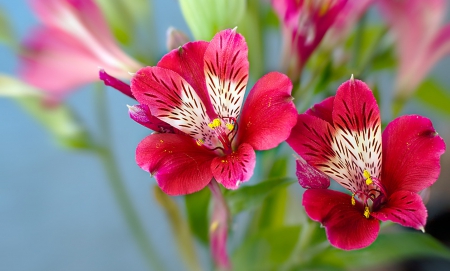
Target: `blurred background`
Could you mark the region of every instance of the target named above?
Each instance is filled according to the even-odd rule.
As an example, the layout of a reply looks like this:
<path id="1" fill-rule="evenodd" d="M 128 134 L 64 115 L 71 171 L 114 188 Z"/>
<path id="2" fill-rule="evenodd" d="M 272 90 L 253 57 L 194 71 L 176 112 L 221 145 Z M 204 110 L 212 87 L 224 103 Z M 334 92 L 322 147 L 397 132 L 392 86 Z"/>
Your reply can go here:
<path id="1" fill-rule="evenodd" d="M 131 234 L 115 200 L 102 166 L 97 157 L 83 151 L 68 151 L 55 143 L 41 124 L 31 117 L 12 99 L 0 98 L 0 270 L 16 271 L 33 270 L 146 270 L 145 262 L 132 238 Z M 114 151 L 128 191 L 148 234 L 168 270 L 185 270 L 180 260 L 167 218 L 152 194 L 155 181 L 136 165 L 134 158 L 136 145 L 149 133 L 148 129 L 138 125 L 129 118 L 126 105 L 134 101 L 109 87 L 106 98 L 112 132 Z M 442 156 L 442 170 L 441 177 L 432 188 L 429 203 L 429 219 L 427 230 L 446 244 L 450 245 L 450 173 L 450 151 Z M 166 53 L 166 31 L 171 26 L 190 34 L 177 2 L 173 0 L 153 0 L 151 6 L 154 24 L 153 29 L 145 38 L 144 45 L 151 44 L 155 60 Z M 8 1 L 0 0 L 0 6 L 10 19 L 17 37 L 21 40 L 36 27 L 38 21 L 25 0 Z M 89 85 L 69 95 L 67 102 L 91 131 L 99 130 L 95 114 L 96 106 L 93 97 L 93 90 L 96 86 Z M 413 99 L 405 108 L 402 114 L 411 113 L 425 115 L 433 120 L 436 129 L 446 142 L 450 142 L 450 118 L 442 112 Z M 18 59 L 10 48 L 0 44 L 0 73 L 15 76 L 18 68 Z M 430 76 L 450 90 L 450 60 L 446 57 L 433 68 Z M 271 50 L 268 67 L 277 69 L 282 37 L 277 33 L 272 35 L 268 46 Z M 419 268 L 450 267 L 449 263 L 440 261 L 434 262 L 404 263 L 404 270 L 427 270 Z M 392 90 L 394 75 L 385 73 L 379 76 L 381 92 L 387 93 Z M 205 267 L 210 267 L 209 251 L 198 244 L 199 255 Z M 370 10 L 370 20 L 381 20 L 377 10 Z M 183 199 L 175 198 L 181 205 Z M 392 269 L 400 270 L 400 264 Z M 295 194 L 301 190 L 296 187 Z"/>

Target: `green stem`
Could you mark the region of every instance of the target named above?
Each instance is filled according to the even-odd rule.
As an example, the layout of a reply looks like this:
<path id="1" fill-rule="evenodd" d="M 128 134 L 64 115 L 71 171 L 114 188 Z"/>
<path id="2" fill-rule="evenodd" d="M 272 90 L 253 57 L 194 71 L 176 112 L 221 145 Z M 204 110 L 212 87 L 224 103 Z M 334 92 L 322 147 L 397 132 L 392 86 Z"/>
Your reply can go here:
<path id="1" fill-rule="evenodd" d="M 131 198 L 128 193 L 112 151 L 112 143 L 109 134 L 109 128 L 106 103 L 106 96 L 102 87 L 96 91 L 96 97 L 97 113 L 101 134 L 102 143 L 96 145 L 91 149 L 98 155 L 107 175 L 108 182 L 113 192 L 115 198 L 136 242 L 144 257 L 148 266 L 149 270 L 165 270 L 165 269 L 152 244 L 140 219 L 138 214 L 133 205 Z"/>

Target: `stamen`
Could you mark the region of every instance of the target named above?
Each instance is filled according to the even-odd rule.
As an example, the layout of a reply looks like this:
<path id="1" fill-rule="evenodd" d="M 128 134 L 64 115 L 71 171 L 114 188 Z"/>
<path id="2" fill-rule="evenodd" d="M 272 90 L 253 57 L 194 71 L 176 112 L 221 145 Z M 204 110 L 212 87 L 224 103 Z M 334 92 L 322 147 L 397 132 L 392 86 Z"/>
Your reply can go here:
<path id="1" fill-rule="evenodd" d="M 366 185 L 369 185 L 373 183 L 373 181 L 370 174 L 367 170 L 364 170 L 363 175 L 365 179 L 366 177 Z"/>
<path id="2" fill-rule="evenodd" d="M 365 207 L 364 216 L 367 218 L 369 218 L 370 214 L 369 207 L 367 206 Z"/>
<path id="3" fill-rule="evenodd" d="M 214 119 L 210 124 L 209 122 L 208 126 L 212 129 L 214 129 L 221 126 L 221 122 L 219 118 Z"/>
<path id="4" fill-rule="evenodd" d="M 231 123 L 227 123 L 226 126 L 228 130 L 232 131 L 234 129 L 234 125 Z"/>
<path id="5" fill-rule="evenodd" d="M 355 195 L 353 192 L 351 200 L 351 204 L 354 206 L 356 203 L 355 199 Z"/>

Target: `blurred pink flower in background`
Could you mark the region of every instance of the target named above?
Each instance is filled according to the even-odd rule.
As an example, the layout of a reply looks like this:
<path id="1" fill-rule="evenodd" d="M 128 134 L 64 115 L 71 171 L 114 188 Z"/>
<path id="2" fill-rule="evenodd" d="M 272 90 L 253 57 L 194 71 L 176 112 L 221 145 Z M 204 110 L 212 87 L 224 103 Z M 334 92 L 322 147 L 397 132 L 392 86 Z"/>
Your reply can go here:
<path id="1" fill-rule="evenodd" d="M 434 65 L 442 58 L 450 52 L 450 24 L 442 26 L 446 10 L 446 0 L 431 0 L 427 1 L 419 0 L 380 0 L 379 5 L 382 15 L 386 20 L 389 25 L 394 36 L 399 62 L 399 66 L 396 85 L 396 97 L 408 97 L 417 87 Z"/>
<path id="2" fill-rule="evenodd" d="M 348 0 L 322 0 L 318 1 L 304 0 L 272 0 L 272 5 L 280 19 L 282 25 L 283 39 L 284 46 L 282 56 L 283 69 L 287 72 L 290 78 L 295 81 L 299 78 L 301 72 L 308 59 L 312 53 L 320 43 L 322 39 L 328 30 L 334 23 L 338 17 L 339 13 L 343 10 Z"/>
<path id="3" fill-rule="evenodd" d="M 99 8 L 93 0 L 31 0 L 30 3 L 35 13 L 44 24 L 31 33 L 24 42 L 24 51 L 21 56 L 20 74 L 25 81 L 47 92 L 54 99 L 61 99 L 74 88 L 90 82 L 98 80 L 98 68 L 104 68 L 114 76 L 121 78 L 129 78 L 128 72 L 135 72 L 142 66 L 124 53 L 115 42 L 112 34 Z"/>

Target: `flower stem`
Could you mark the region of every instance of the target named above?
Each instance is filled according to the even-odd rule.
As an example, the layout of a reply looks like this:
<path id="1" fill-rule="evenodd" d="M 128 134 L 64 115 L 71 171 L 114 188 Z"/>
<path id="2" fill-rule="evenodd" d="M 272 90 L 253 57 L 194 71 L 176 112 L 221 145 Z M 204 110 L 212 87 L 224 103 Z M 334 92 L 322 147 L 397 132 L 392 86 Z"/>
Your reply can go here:
<path id="1" fill-rule="evenodd" d="M 112 145 L 109 133 L 109 128 L 107 115 L 106 96 L 103 87 L 100 87 L 96 92 L 96 102 L 98 119 L 101 132 L 101 143 L 94 146 L 92 150 L 98 155 L 107 175 L 108 182 L 112 190 L 116 200 L 131 232 L 148 265 L 149 270 L 165 270 L 165 269 L 159 257 L 158 257 L 149 237 L 146 232 L 137 212 L 134 207 L 131 199 L 128 193 L 112 151 Z"/>

